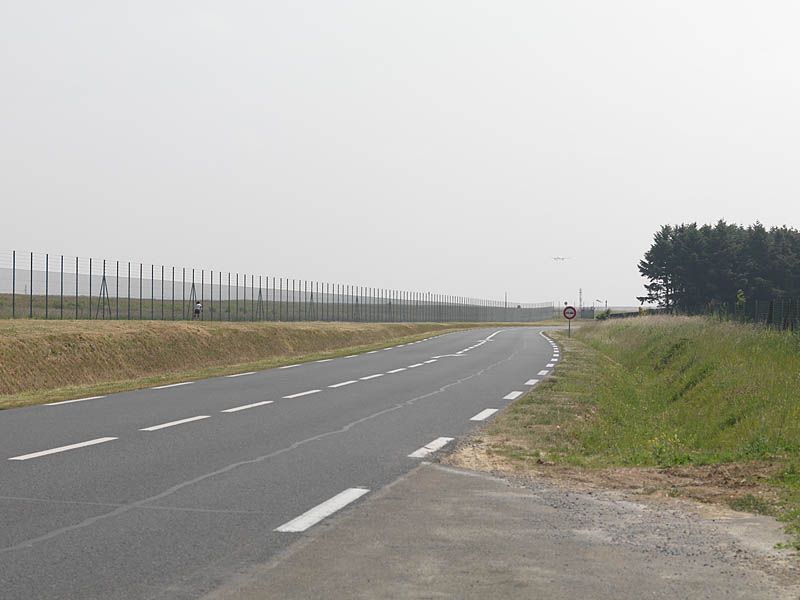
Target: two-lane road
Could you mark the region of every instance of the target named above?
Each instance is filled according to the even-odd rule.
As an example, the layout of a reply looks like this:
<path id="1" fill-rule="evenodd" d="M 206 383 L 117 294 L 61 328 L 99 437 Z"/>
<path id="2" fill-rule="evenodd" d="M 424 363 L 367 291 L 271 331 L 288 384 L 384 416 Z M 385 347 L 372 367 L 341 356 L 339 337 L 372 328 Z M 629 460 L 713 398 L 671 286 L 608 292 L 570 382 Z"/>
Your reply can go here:
<path id="1" fill-rule="evenodd" d="M 492 415 L 548 373 L 558 359 L 558 350 L 536 327 L 476 330 L 447 334 L 415 343 L 352 356 L 70 402 L 0 412 L 0 588 L 3 598 L 196 598 L 255 563 L 262 563 L 297 539 L 302 532 L 392 481 Z"/>

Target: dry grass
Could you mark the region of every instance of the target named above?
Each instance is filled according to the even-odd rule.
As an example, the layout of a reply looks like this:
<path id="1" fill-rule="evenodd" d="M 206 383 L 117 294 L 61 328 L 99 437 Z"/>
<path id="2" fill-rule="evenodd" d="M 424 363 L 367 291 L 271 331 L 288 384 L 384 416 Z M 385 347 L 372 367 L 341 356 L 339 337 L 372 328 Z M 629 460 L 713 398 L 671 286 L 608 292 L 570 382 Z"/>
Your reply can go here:
<path id="1" fill-rule="evenodd" d="M 293 323 L 233 323 L 69 321 L 17 321 L 0 321 L 0 408 L 5 408 L 131 389 L 192 378 L 206 377 L 256 369 L 383 346 L 477 325 L 328 323 L 313 322 Z"/>

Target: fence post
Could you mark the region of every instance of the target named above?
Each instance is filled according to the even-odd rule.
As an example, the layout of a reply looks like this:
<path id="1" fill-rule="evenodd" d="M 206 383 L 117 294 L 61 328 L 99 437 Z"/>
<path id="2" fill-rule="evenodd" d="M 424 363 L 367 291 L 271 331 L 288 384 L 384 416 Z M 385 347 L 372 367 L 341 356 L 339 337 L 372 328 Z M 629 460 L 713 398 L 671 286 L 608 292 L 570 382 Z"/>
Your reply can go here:
<path id="1" fill-rule="evenodd" d="M 115 304 L 116 320 L 119 320 L 119 262 L 120 261 L 116 260 L 116 266 L 115 289 Z"/>
<path id="2" fill-rule="evenodd" d="M 46 253 L 45 268 L 45 320 L 49 319 L 49 253 Z"/>
<path id="3" fill-rule="evenodd" d="M 60 265 L 60 319 L 64 320 L 63 319 L 63 315 L 64 301 L 63 303 L 64 295 L 64 258 L 61 254 Z"/>
<path id="4" fill-rule="evenodd" d="M 29 318 L 33 318 L 33 312 L 32 308 L 33 300 L 33 277 L 34 259 L 34 255 L 32 251 L 30 254 L 30 279 L 29 302 Z"/>

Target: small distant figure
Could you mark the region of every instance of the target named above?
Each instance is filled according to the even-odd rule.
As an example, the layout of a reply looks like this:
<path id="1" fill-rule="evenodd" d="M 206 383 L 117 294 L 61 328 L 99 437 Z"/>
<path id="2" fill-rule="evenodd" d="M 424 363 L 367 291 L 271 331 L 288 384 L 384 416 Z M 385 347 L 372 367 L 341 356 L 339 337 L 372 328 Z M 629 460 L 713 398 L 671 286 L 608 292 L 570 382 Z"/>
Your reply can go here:
<path id="1" fill-rule="evenodd" d="M 202 303 L 199 301 L 197 301 L 194 307 L 193 316 L 193 320 L 199 320 L 201 317 L 202 307 Z"/>

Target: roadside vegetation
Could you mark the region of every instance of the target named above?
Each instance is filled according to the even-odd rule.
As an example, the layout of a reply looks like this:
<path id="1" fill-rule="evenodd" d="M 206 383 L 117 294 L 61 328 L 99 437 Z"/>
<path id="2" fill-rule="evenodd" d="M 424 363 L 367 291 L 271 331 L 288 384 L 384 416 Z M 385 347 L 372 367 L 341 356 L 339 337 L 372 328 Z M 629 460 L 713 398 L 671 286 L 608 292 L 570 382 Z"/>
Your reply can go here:
<path id="1" fill-rule="evenodd" d="M 0 320 L 0 409 L 110 393 L 194 379 L 265 369 L 285 364 L 339 356 L 412 341 L 436 334 L 473 327 L 489 327 L 493 324 L 391 323 L 387 324 L 302 322 L 282 323 L 119 321 L 72 321 Z"/>
<path id="2" fill-rule="evenodd" d="M 482 452 L 493 468 L 560 474 L 608 485 L 727 503 L 731 508 L 782 517 L 796 540 L 800 540 L 800 336 L 704 318 L 656 316 L 592 324 L 579 328 L 569 340 L 564 332 L 552 332 L 564 352 L 554 374 L 498 416 L 472 443 L 471 453 Z"/>

